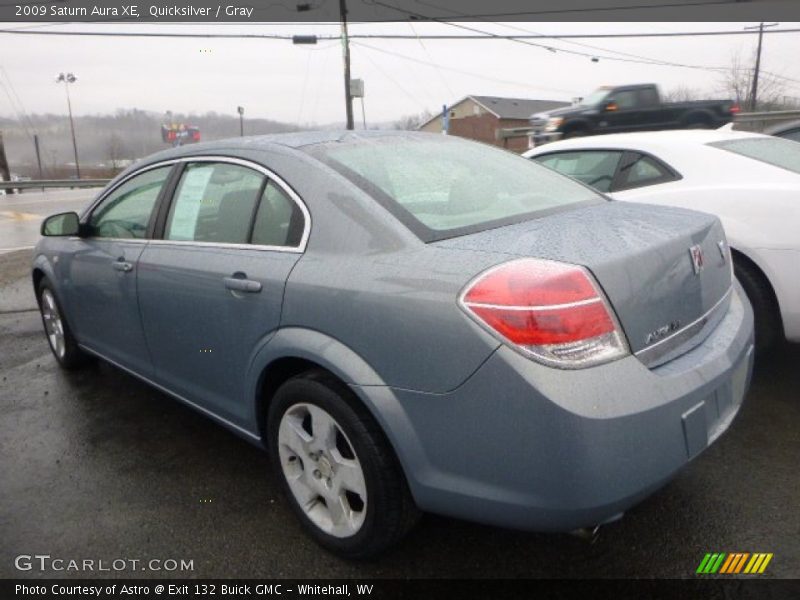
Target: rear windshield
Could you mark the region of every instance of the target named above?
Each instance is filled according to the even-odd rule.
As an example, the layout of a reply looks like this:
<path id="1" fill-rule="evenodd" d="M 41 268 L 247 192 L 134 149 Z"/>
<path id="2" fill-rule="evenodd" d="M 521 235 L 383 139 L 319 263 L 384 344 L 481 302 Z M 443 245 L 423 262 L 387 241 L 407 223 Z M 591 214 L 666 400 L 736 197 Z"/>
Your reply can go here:
<path id="1" fill-rule="evenodd" d="M 748 138 L 736 139 L 710 143 L 708 145 L 733 152 L 737 154 L 767 163 L 800 174 L 800 145 L 796 142 L 779 138 L 767 137 L 759 138 Z"/>
<path id="2" fill-rule="evenodd" d="M 358 139 L 313 147 L 309 152 L 345 176 L 383 205 L 425 242 L 433 241 L 522 221 L 588 202 L 604 202 L 604 198 L 588 188 L 566 177 L 512 153 L 478 143 L 431 134 Z"/>

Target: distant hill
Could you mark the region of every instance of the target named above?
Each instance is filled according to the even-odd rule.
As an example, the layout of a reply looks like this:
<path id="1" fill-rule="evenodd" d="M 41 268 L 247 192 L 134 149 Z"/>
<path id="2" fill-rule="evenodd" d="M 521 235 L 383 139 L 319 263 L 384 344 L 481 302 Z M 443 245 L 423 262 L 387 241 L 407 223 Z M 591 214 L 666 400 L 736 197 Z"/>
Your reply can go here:
<path id="1" fill-rule="evenodd" d="M 80 165 L 89 172 L 117 166 L 169 147 L 162 142 L 160 127 L 166 118 L 163 114 L 135 109 L 122 109 L 111 115 L 75 116 L 75 127 Z M 0 117 L 0 131 L 3 135 L 7 158 L 12 171 L 23 175 L 38 176 L 32 134 L 38 133 L 45 176 L 61 176 L 66 166 L 74 163 L 68 115 L 34 114 L 25 121 L 27 128 L 18 120 Z M 199 126 L 203 141 L 239 136 L 239 116 L 211 112 L 203 114 L 172 114 L 173 122 Z M 297 125 L 264 119 L 245 118 L 245 135 L 253 135 L 297 131 L 305 128 Z"/>

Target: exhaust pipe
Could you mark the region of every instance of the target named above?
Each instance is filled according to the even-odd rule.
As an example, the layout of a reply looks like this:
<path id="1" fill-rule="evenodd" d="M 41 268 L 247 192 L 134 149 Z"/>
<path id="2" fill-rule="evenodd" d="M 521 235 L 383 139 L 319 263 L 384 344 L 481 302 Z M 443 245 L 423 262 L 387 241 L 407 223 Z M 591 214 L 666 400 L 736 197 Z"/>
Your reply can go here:
<path id="1" fill-rule="evenodd" d="M 596 542 L 599 537 L 599 532 L 601 527 L 608 524 L 616 521 L 620 519 L 624 516 L 624 512 L 620 512 L 593 527 L 584 528 L 580 528 L 570 531 L 569 535 L 573 536 L 593 544 Z"/>
<path id="2" fill-rule="evenodd" d="M 570 535 L 577 538 L 587 542 L 591 544 L 595 543 L 599 537 L 599 532 L 602 525 L 597 525 L 592 528 L 580 528 L 570 531 L 569 534 Z"/>

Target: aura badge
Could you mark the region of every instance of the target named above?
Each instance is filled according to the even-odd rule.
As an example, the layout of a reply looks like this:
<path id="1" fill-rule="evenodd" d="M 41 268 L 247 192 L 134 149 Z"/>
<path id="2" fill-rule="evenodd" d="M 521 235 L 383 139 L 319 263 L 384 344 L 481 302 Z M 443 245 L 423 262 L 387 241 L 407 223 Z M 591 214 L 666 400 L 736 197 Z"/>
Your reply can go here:
<path id="1" fill-rule="evenodd" d="M 740 552 L 736 553 L 706 553 L 695 573 L 700 574 L 763 574 L 773 557 L 773 553 L 753 553 Z"/>
<path id="2" fill-rule="evenodd" d="M 703 251 L 700 245 L 692 245 L 689 249 L 695 275 L 699 275 L 704 268 L 704 256 Z"/>

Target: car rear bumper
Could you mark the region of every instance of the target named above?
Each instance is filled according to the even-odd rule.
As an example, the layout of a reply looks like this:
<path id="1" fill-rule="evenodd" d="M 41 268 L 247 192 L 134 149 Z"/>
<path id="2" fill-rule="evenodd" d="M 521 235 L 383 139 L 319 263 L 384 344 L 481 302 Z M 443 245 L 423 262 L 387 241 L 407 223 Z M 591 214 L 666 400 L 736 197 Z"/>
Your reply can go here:
<path id="1" fill-rule="evenodd" d="M 749 384 L 753 359 L 753 312 L 737 283 L 728 314 L 704 342 L 687 353 L 652 370 L 632 356 L 587 370 L 563 371 L 540 365 L 502 345 L 466 382 L 448 394 L 433 394 L 380 387 L 356 389 L 369 395 L 405 469 L 413 495 L 422 510 L 503 526 L 544 531 L 565 531 L 608 521 L 656 490 L 725 431 L 737 413 Z"/>

